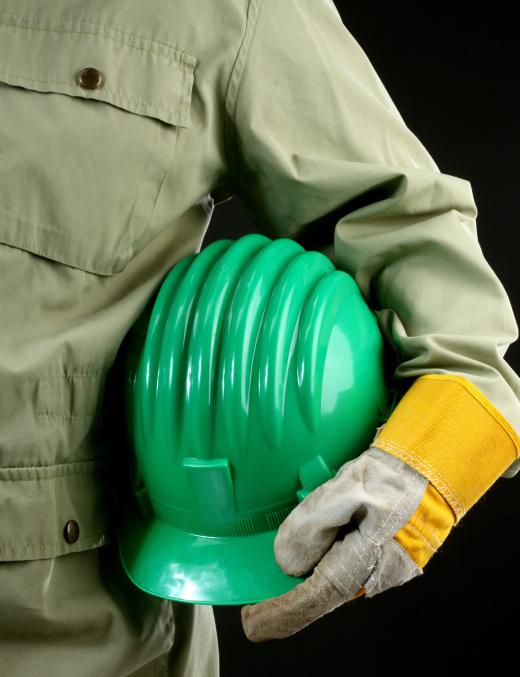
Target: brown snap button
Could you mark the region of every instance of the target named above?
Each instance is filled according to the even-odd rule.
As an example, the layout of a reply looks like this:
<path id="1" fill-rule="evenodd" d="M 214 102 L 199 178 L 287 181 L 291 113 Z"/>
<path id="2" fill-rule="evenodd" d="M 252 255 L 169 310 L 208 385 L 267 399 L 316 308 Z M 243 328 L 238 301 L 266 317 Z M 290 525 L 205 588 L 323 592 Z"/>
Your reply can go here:
<path id="1" fill-rule="evenodd" d="M 103 83 L 104 78 L 102 73 L 96 68 L 90 67 L 86 67 L 81 70 L 78 77 L 78 82 L 81 87 L 88 89 L 96 89 L 101 87 Z"/>
<path id="2" fill-rule="evenodd" d="M 67 543 L 71 544 L 76 542 L 79 537 L 79 527 L 78 523 L 74 520 L 69 520 L 66 524 L 64 528 L 64 537 Z"/>

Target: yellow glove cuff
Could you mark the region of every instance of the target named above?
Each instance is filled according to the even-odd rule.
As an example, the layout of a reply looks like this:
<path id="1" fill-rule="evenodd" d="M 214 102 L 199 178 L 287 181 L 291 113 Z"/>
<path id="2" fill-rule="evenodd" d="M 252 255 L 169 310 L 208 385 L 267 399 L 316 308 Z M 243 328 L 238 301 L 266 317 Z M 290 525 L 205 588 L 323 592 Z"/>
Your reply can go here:
<path id="1" fill-rule="evenodd" d="M 401 459 L 426 477 L 448 503 L 455 514 L 455 523 L 459 522 L 464 515 L 502 474 L 520 456 L 520 438 L 512 426 L 476 386 L 463 376 L 452 374 L 426 374 L 417 378 L 403 396 L 371 444 Z M 444 517 L 441 521 L 441 531 L 448 526 Z M 428 502 L 433 501 L 433 491 L 431 490 Z M 424 515 L 420 505 L 418 519 Z"/>

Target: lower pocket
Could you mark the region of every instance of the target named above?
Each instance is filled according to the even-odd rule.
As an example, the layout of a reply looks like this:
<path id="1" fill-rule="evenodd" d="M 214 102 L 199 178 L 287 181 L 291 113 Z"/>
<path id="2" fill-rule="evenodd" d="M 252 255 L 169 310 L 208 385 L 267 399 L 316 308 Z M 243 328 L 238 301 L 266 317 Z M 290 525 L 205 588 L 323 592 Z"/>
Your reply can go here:
<path id="1" fill-rule="evenodd" d="M 115 513 L 105 460 L 87 460 L 57 465 L 36 467 L 14 467 L 0 468 L 0 513 L 2 517 L 2 530 L 0 544 L 0 561 L 17 561 L 49 558 L 99 547 L 112 541 L 114 536 Z"/>

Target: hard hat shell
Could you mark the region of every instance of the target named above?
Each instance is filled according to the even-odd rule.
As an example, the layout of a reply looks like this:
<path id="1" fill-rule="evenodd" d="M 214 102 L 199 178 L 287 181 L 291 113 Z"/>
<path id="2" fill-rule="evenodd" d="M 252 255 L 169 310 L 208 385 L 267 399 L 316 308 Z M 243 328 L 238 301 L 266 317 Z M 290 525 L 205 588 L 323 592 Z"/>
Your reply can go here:
<path id="1" fill-rule="evenodd" d="M 285 593 L 305 579 L 284 574 L 274 558 L 273 542 L 281 522 L 308 493 L 335 475 L 340 466 L 366 449 L 391 407 L 384 376 L 383 341 L 376 318 L 364 300 L 353 278 L 320 252 L 307 250 L 290 238 L 271 239 L 262 234 L 249 234 L 236 240 L 222 239 L 179 261 L 167 275 L 153 303 L 134 328 L 126 363 L 127 416 L 134 455 L 134 502 L 128 504 L 119 531 L 120 558 L 130 579 L 145 592 L 172 600 L 204 604 L 247 604 Z"/>

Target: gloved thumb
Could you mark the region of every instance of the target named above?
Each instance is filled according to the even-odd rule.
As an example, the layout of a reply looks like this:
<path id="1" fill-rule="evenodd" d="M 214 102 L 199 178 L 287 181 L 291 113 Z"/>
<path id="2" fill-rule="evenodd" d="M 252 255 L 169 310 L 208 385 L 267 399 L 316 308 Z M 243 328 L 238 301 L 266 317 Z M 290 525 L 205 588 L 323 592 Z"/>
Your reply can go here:
<path id="1" fill-rule="evenodd" d="M 347 534 L 342 541 L 336 541 L 307 579 L 285 594 L 271 598 L 257 604 L 244 606 L 241 610 L 242 626 L 247 637 L 252 641 L 259 642 L 271 639 L 280 639 L 292 635 L 337 607 L 363 594 L 362 584 L 370 572 L 356 565 L 352 570 L 348 567 L 357 561 L 361 540 L 360 533 L 356 530 Z M 327 567 L 338 579 L 343 578 L 345 583 L 336 585 L 326 573 Z M 375 557 L 369 557 L 371 562 L 376 563 Z M 345 553 L 349 553 L 349 557 L 345 557 Z"/>
<path id="2" fill-rule="evenodd" d="M 319 569 L 315 569 L 312 575 L 287 593 L 277 597 L 271 598 L 257 604 L 243 606 L 241 610 L 242 625 L 247 638 L 254 642 L 260 642 L 272 639 L 280 639 L 294 634 L 317 619 L 344 603 L 346 598 L 328 579 Z"/>

